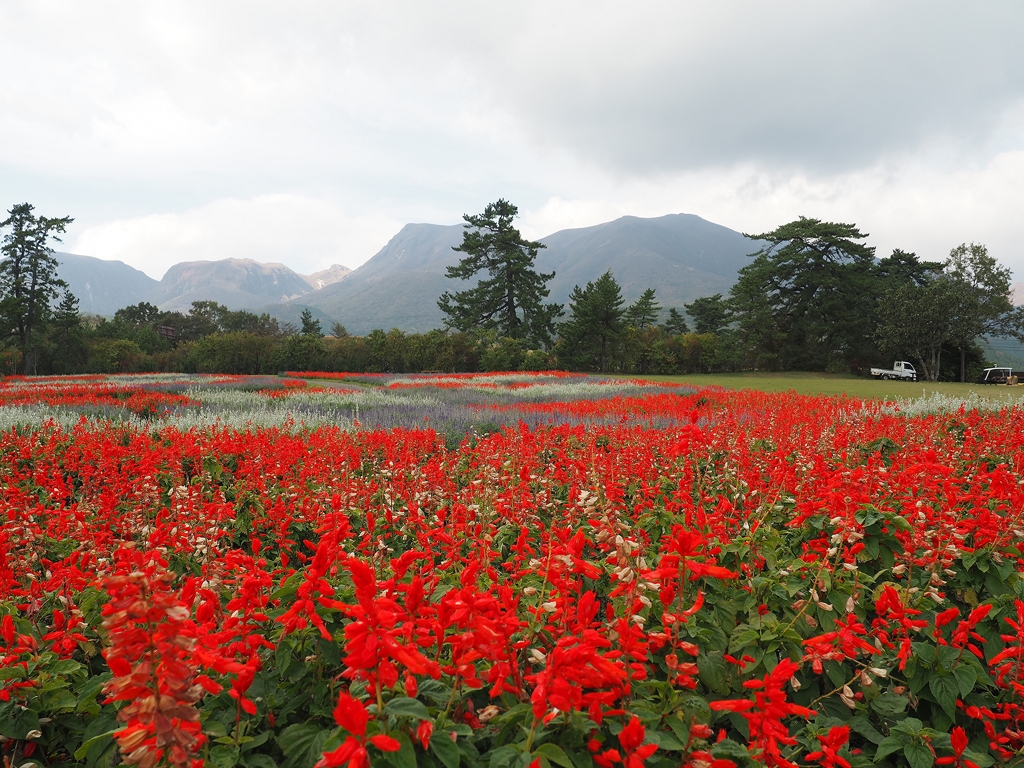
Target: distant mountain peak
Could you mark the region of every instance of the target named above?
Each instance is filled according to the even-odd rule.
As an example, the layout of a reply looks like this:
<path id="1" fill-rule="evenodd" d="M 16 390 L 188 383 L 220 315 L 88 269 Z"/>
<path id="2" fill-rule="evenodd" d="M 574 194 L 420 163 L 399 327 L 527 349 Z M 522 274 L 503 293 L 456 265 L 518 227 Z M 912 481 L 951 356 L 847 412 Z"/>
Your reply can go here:
<path id="1" fill-rule="evenodd" d="M 310 284 L 301 276 L 281 263 L 263 263 L 247 258 L 227 258 L 222 260 L 181 262 L 171 267 L 164 276 L 153 300 L 163 310 L 188 310 L 194 300 L 212 300 L 234 309 L 253 309 L 272 302 L 288 301 L 310 292 Z"/>
<path id="2" fill-rule="evenodd" d="M 332 284 L 339 282 L 352 273 L 353 270 L 338 264 L 332 264 L 329 268 L 306 275 L 300 275 L 311 287 L 314 291 Z"/>
<path id="3" fill-rule="evenodd" d="M 110 316 L 118 309 L 128 305 L 150 300 L 160 285 L 158 281 L 121 261 L 105 260 L 93 257 L 55 251 L 54 255 L 58 262 L 58 275 L 68 283 L 71 291 L 79 300 L 79 308 L 82 313 Z"/>

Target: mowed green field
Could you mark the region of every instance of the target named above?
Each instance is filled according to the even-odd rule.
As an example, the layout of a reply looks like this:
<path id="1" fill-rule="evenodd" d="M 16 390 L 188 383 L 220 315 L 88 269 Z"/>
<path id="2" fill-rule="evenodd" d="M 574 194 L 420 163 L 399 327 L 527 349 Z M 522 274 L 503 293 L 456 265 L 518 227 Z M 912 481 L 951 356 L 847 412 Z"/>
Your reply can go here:
<path id="1" fill-rule="evenodd" d="M 964 383 L 879 381 L 869 378 L 840 374 L 789 372 L 791 373 L 754 373 L 669 376 L 638 376 L 629 377 L 691 384 L 697 386 L 718 386 L 741 389 L 754 389 L 770 392 L 792 390 L 802 394 L 848 395 L 863 398 L 890 400 L 917 398 L 937 393 L 958 397 L 969 397 L 972 392 L 981 397 L 1015 403 L 1024 401 L 1024 386 L 1013 387 Z"/>

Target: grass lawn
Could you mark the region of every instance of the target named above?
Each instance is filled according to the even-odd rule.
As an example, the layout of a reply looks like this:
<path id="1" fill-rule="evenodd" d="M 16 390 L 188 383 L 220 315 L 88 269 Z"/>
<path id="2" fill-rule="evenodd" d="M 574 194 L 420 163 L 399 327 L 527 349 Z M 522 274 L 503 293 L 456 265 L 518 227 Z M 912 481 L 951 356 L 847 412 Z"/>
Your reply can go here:
<path id="1" fill-rule="evenodd" d="M 754 389 L 771 392 L 792 390 L 802 394 L 845 394 L 858 397 L 890 400 L 921 397 L 936 392 L 953 396 L 967 397 L 972 391 L 985 398 L 1015 401 L 1024 400 L 1024 386 L 1014 387 L 945 382 L 923 382 L 878 381 L 871 378 L 840 374 L 788 372 L 776 373 L 706 374 L 700 375 L 627 377 L 661 381 L 667 381 L 704 386 L 714 385 L 740 389 Z"/>

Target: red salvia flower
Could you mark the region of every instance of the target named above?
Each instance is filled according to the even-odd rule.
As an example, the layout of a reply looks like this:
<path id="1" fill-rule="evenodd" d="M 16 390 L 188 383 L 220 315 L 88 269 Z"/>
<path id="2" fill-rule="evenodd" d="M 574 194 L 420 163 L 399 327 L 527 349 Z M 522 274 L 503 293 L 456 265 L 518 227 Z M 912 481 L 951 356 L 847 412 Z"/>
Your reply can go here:
<path id="1" fill-rule="evenodd" d="M 361 702 L 353 698 L 349 693 L 342 691 L 333 713 L 335 722 L 350 734 L 339 747 L 329 752 L 324 753 L 315 768 L 331 768 L 344 765 L 350 768 L 368 768 L 370 762 L 367 747 L 368 743 L 385 752 L 399 751 L 401 744 L 398 740 L 384 734 L 379 734 L 366 738 L 367 727 L 370 716 Z"/>
<path id="2" fill-rule="evenodd" d="M 719 700 L 710 703 L 710 709 L 738 712 L 747 720 L 750 732 L 750 747 L 765 765 L 786 768 L 797 768 L 796 764 L 783 757 L 778 745 L 794 745 L 797 739 L 792 738 L 782 720 L 791 715 L 810 717 L 816 714 L 813 710 L 786 701 L 785 685 L 799 669 L 799 665 L 789 659 L 782 659 L 772 671 L 761 680 L 745 681 L 743 686 L 757 691 L 753 700 Z"/>

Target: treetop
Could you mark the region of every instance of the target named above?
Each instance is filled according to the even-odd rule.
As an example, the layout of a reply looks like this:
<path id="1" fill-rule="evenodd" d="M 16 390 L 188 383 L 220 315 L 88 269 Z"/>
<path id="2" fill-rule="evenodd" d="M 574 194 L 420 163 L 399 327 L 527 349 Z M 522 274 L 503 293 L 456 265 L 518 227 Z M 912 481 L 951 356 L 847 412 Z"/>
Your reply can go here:
<path id="1" fill-rule="evenodd" d="M 874 258 L 875 248 L 856 241 L 865 239 L 870 235 L 861 232 L 857 226 L 852 224 L 832 222 L 824 222 L 818 219 L 800 216 L 797 220 L 784 224 L 769 232 L 760 234 L 743 234 L 749 239 L 769 243 L 756 254 L 770 254 L 776 252 L 794 254 L 810 250 L 826 260 L 842 261 L 849 257 L 857 260 Z"/>

